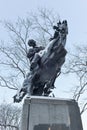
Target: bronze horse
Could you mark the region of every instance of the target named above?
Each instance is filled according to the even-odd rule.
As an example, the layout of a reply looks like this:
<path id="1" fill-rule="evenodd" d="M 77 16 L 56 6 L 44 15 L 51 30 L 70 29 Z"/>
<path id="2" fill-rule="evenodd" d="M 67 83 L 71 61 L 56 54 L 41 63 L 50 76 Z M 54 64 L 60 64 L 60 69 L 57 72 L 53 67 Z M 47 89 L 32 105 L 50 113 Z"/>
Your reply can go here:
<path id="1" fill-rule="evenodd" d="M 65 57 L 67 52 L 65 48 L 66 40 L 66 39 L 68 32 L 67 22 L 66 20 L 62 22 L 59 27 L 57 31 L 59 31 L 55 34 L 57 34 L 56 37 L 54 36 L 44 50 L 41 51 L 37 54 L 41 57 L 40 64 L 40 65 L 33 69 L 35 70 L 31 71 L 30 72 L 24 82 L 26 84 L 26 80 L 27 81 L 27 85 L 24 85 L 23 86 L 19 92 L 19 93 L 14 96 L 14 102 L 20 102 L 24 96 L 28 93 L 30 95 L 36 95 L 40 96 L 44 95 L 45 96 L 49 96 L 50 92 L 51 94 L 52 89 L 54 89 L 54 84 L 56 79 L 60 73 L 61 71 L 61 67 L 64 63 L 65 61 Z"/>

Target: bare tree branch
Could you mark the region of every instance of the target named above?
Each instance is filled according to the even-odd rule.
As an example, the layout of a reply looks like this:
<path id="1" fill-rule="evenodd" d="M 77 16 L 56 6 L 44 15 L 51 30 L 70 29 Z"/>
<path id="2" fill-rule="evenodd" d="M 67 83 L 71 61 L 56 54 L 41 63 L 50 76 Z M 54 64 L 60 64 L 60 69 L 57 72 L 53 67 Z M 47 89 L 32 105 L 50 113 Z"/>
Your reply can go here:
<path id="1" fill-rule="evenodd" d="M 87 92 L 87 46 L 83 46 L 85 45 L 81 46 L 76 46 L 76 53 L 74 49 L 74 54 L 70 54 L 69 57 L 70 58 L 66 61 L 68 61 L 65 67 L 66 67 L 66 73 L 69 74 L 71 73 L 72 75 L 72 73 L 75 74 L 78 80 L 77 79 L 78 83 L 78 84 L 75 88 L 74 86 L 73 97 L 79 104 L 85 100 L 86 96 L 85 96 Z M 87 107 L 87 100 L 86 102 L 83 106 L 82 108 L 81 106 L 81 114 L 86 111 Z"/>
<path id="2" fill-rule="evenodd" d="M 20 120 L 21 109 L 17 107 L 10 104 L 4 103 L 0 105 L 0 126 L 4 127 L 2 128 L 6 128 L 11 127 L 9 128 L 13 127 L 18 128 Z"/>
<path id="3" fill-rule="evenodd" d="M 12 22 L 5 21 L 2 23 L 7 30 L 9 35 L 10 42 L 7 42 L 1 41 L 0 48 L 0 56 L 1 54 L 0 61 L 0 68 L 1 74 L 0 78 L 1 86 L 3 87 L 7 87 L 11 89 L 17 90 L 18 88 L 21 84 L 21 78 L 22 80 L 24 79 L 27 72 L 29 72 L 30 64 L 28 59 L 26 56 L 28 51 L 28 47 L 27 43 L 28 39 L 32 36 L 36 38 L 37 39 L 37 43 L 40 43 L 45 45 L 47 42 L 48 37 L 51 37 L 52 35 L 53 28 L 52 28 L 55 23 L 57 22 L 58 18 L 53 15 L 53 13 L 50 13 L 51 11 L 44 9 L 39 9 L 39 10 L 38 14 L 28 14 L 30 15 L 26 18 L 21 18 L 19 17 L 17 21 L 14 23 L 10 23 Z M 3 73 L 6 71 L 6 74 Z"/>
<path id="4" fill-rule="evenodd" d="M 87 109 L 87 103 L 85 103 L 80 113 L 82 115 Z"/>

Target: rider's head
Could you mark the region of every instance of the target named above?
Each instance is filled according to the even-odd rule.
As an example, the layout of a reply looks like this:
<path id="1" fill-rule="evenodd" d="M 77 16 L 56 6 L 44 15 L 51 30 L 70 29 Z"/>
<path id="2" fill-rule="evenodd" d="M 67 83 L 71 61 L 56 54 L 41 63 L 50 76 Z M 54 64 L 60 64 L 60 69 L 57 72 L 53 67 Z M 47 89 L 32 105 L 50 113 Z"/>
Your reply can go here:
<path id="1" fill-rule="evenodd" d="M 32 39 L 31 38 L 28 42 L 28 45 L 31 47 L 35 47 L 36 45 L 36 41 Z"/>

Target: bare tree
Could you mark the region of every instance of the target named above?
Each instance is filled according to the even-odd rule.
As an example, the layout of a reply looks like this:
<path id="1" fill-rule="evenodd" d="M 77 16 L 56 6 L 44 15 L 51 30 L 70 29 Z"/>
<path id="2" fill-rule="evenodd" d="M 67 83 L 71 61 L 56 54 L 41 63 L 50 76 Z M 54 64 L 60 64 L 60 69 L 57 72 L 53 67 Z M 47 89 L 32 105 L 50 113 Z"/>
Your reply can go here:
<path id="1" fill-rule="evenodd" d="M 17 107 L 10 104 L 4 103 L 3 102 L 0 106 L 0 125 L 1 127 L 0 128 L 4 129 L 3 128 L 6 130 L 8 126 L 9 127 L 11 128 L 12 126 L 12 128 L 15 127 L 17 129 L 19 125 L 20 121 L 21 109 Z"/>
<path id="2" fill-rule="evenodd" d="M 66 73 L 71 74 L 75 74 L 77 79 L 78 79 L 78 83 L 76 87 L 75 85 L 72 91 L 73 95 L 73 97 L 79 104 L 81 108 L 81 114 L 87 110 L 87 46 L 83 45 L 81 47 L 81 45 L 79 46 L 75 46 L 74 54 L 70 54 L 69 57 L 70 58 L 66 61 L 68 62 L 65 67 L 66 67 Z"/>
<path id="3" fill-rule="evenodd" d="M 52 35 L 52 28 L 53 24 L 54 24 L 59 21 L 59 16 L 55 16 L 55 14 L 51 13 L 53 12 L 45 9 L 39 9 L 38 14 L 32 14 L 34 13 L 28 14 L 28 17 L 24 19 L 22 18 L 18 18 L 17 22 L 13 24 L 10 22 L 4 21 L 4 25 L 7 30 L 9 35 L 9 39 L 7 42 L 1 41 L 0 48 L 0 69 L 1 67 L 0 74 L 0 86 L 5 87 L 7 87 L 11 89 L 17 90 L 22 84 L 23 79 L 24 79 L 26 74 L 29 70 L 30 63 L 29 62 L 26 56 L 28 49 L 27 43 L 28 39 L 31 39 L 32 37 L 36 40 L 38 44 L 43 44 L 43 45 L 47 44 L 48 40 Z"/>
<path id="4" fill-rule="evenodd" d="M 39 9 L 37 14 L 33 13 L 29 13 L 27 18 L 18 18 L 17 22 L 13 23 L 6 21 L 4 21 L 4 26 L 7 30 L 9 35 L 8 41 L 7 42 L 1 41 L 0 48 L 0 86 L 5 87 L 16 90 L 21 87 L 21 86 L 26 74 L 29 70 L 30 63 L 26 56 L 28 49 L 27 43 L 28 39 L 34 38 L 37 42 L 39 44 L 43 44 L 44 47 L 48 42 L 48 39 L 52 36 L 53 32 L 52 28 L 54 24 L 56 24 L 59 20 L 59 15 L 56 16 L 54 12 L 51 10 L 43 9 Z M 87 108 L 86 96 L 84 100 L 84 95 L 86 95 L 87 83 L 86 78 L 87 80 L 87 53 L 87 47 L 77 47 L 77 54 L 70 54 L 68 60 L 69 62 L 66 68 L 67 68 L 67 73 L 72 73 L 76 74 L 77 77 L 79 82 L 78 86 L 74 87 L 73 94 L 73 98 L 77 101 L 81 103 L 81 113 L 83 113 Z M 82 102 L 82 103 L 80 102 L 81 100 Z"/>

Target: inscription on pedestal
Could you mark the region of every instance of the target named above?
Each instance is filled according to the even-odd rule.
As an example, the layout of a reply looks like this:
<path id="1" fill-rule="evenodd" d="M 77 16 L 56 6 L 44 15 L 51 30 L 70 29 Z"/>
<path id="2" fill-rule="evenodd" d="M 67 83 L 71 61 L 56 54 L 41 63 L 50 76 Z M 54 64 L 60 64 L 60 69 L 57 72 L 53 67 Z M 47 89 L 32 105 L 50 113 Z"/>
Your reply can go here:
<path id="1" fill-rule="evenodd" d="M 65 128 L 69 127 L 70 123 L 69 113 L 68 108 L 68 106 L 64 104 L 60 105 L 61 104 L 53 104 L 47 103 L 49 104 L 45 103 L 47 104 L 43 103 L 45 104 L 40 103 L 38 104 L 34 103 L 30 108 L 31 112 L 30 115 L 30 119 L 32 119 L 32 122 L 30 124 L 30 128 L 32 128 L 34 130 L 36 129 L 37 130 L 37 127 L 34 126 L 38 126 L 38 130 L 39 128 L 39 127 L 44 130 L 45 130 L 45 127 L 48 129 L 46 130 L 48 130 L 49 126 L 51 126 L 51 129 L 52 130 L 52 129 L 55 130 L 56 127 L 59 127 L 60 129 L 60 126 L 64 128 L 64 125 L 65 127 Z M 62 126 L 60 125 L 61 123 L 62 125 Z M 43 126 L 44 128 L 42 128 Z M 64 129 L 62 129 L 64 130 L 66 130 Z"/>
<path id="2" fill-rule="evenodd" d="M 63 100 L 55 98 L 47 97 L 43 97 L 31 96 L 30 98 L 26 98 L 24 103 L 23 108 L 22 120 L 21 129 L 19 130 L 83 130 L 82 125 L 80 114 L 79 108 L 77 103 L 73 100 Z"/>

